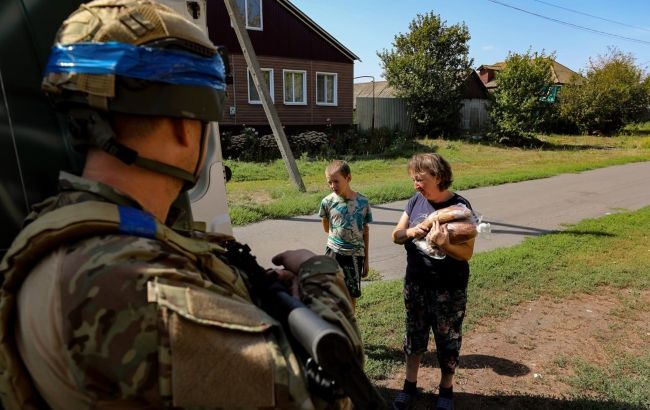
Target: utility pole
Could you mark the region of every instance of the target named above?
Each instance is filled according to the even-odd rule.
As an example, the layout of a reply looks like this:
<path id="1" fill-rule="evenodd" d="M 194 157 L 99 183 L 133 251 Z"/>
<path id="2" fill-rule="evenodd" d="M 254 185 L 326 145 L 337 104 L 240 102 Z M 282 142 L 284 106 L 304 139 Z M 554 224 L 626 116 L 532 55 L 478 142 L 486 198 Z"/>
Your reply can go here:
<path id="1" fill-rule="evenodd" d="M 300 175 L 293 155 L 269 92 L 248 34 L 244 20 L 235 0 L 224 0 L 227 9 L 246 62 L 250 70 L 251 76 L 261 100 L 266 115 L 290 176 L 292 180 L 300 192 L 307 192 Z"/>

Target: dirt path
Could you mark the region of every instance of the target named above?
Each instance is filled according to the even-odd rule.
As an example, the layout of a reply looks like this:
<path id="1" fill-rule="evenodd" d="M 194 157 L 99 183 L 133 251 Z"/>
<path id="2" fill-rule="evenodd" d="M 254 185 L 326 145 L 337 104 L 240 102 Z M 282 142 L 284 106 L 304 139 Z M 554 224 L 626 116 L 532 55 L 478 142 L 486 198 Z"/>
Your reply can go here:
<path id="1" fill-rule="evenodd" d="M 594 295 L 582 295 L 560 302 L 544 298 L 518 306 L 509 318 L 485 323 L 465 334 L 461 354 L 461 367 L 457 373 L 455 391 L 457 409 L 562 409 L 569 404 L 566 398 L 571 391 L 565 379 L 573 374 L 570 361 L 579 358 L 600 365 L 606 365 L 612 357 L 610 348 L 614 345 L 625 350 L 638 352 L 648 348 L 650 341 L 650 291 L 639 293 L 611 289 Z M 414 409 L 434 409 L 440 372 L 431 346 L 420 371 L 418 385 L 422 391 Z M 403 386 L 404 374 L 402 368 L 392 379 L 377 382 L 390 398 Z M 579 403 L 590 409 L 588 398 Z"/>

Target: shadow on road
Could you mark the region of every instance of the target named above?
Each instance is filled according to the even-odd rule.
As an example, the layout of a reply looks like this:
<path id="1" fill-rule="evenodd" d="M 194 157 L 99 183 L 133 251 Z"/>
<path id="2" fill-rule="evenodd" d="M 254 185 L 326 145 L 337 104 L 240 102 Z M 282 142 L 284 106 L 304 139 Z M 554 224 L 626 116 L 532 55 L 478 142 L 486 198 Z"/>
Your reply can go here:
<path id="1" fill-rule="evenodd" d="M 489 222 L 492 227 L 491 234 L 509 234 L 530 235 L 534 236 L 557 232 L 558 231 L 536 228 L 527 226 L 523 226 L 485 220 L 484 222 Z M 505 229 L 496 229 L 493 227 L 502 227 Z"/>
<path id="2" fill-rule="evenodd" d="M 376 209 L 390 211 L 398 212 L 400 213 L 404 211 L 404 209 L 403 207 L 399 208 L 393 207 L 389 207 L 377 205 L 372 205 L 372 209 Z"/>
<path id="3" fill-rule="evenodd" d="M 274 218 L 277 220 L 287 221 L 298 222 L 300 222 L 321 223 L 321 219 L 318 217 L 309 218 L 305 217 L 290 217 L 286 218 Z"/>
<path id="4" fill-rule="evenodd" d="M 490 223 L 492 227 L 504 227 L 504 229 L 492 229 L 491 234 L 510 234 L 515 235 L 536 236 L 549 234 L 556 235 L 580 235 L 603 236 L 614 236 L 613 234 L 606 232 L 599 231 L 567 230 L 549 230 L 525 226 L 515 225 L 497 222 L 485 221 Z"/>
<path id="5" fill-rule="evenodd" d="M 397 220 L 393 222 L 386 222 L 376 221 L 370 222 L 369 226 L 370 225 L 374 225 L 389 226 L 394 226 L 397 224 Z"/>

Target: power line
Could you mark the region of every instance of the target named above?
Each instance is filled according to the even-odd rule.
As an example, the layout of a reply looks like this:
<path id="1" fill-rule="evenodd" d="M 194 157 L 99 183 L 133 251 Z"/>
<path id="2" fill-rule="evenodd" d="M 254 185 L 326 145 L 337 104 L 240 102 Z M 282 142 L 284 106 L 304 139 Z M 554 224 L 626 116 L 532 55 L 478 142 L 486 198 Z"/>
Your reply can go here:
<path id="1" fill-rule="evenodd" d="M 532 0 L 546 5 L 558 8 L 578 14 L 583 15 L 604 21 L 605 21 L 623 26 L 642 30 L 650 32 L 650 29 L 621 22 L 601 17 L 565 7 L 540 0 Z"/>
<path id="2" fill-rule="evenodd" d="M 526 10 L 501 2 L 497 0 L 487 0 L 493 3 L 497 4 L 523 12 L 532 15 L 564 25 L 579 29 L 585 31 L 616 38 L 634 42 L 642 44 L 650 45 L 650 41 L 647 41 L 623 36 L 594 29 L 563 21 L 561 20 L 546 16 Z"/>

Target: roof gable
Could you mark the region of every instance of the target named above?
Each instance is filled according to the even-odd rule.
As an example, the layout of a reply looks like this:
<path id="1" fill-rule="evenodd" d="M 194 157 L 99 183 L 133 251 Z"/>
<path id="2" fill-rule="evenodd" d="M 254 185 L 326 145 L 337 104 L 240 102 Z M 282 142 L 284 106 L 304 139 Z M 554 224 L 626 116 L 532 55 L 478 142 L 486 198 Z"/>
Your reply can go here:
<path id="1" fill-rule="evenodd" d="M 551 69 L 551 78 L 554 84 L 564 84 L 569 83 L 573 76 L 579 76 L 579 74 L 554 60 L 552 60 Z M 489 65 L 483 65 L 479 66 L 478 71 L 482 71 L 491 70 L 497 72 L 501 71 L 505 68 L 506 62 L 499 62 Z M 486 84 L 490 89 L 490 86 L 496 86 L 496 84 L 491 84 L 495 81 L 491 81 Z"/>
<path id="2" fill-rule="evenodd" d="M 552 66 L 552 79 L 555 84 L 565 84 L 569 83 L 574 76 L 579 76 L 579 74 L 554 60 Z"/>
<path id="3" fill-rule="evenodd" d="M 463 97 L 466 98 L 486 99 L 489 98 L 489 92 L 486 86 L 481 79 L 476 71 L 472 70 L 469 75 L 466 79 L 463 85 Z"/>
<path id="4" fill-rule="evenodd" d="M 361 61 L 359 57 L 338 41 L 330 34 L 310 18 L 303 12 L 288 0 L 270 0 L 272 1 L 276 1 L 299 19 L 306 25 L 343 54 L 352 60 L 356 60 Z"/>
<path id="5" fill-rule="evenodd" d="M 268 56 L 307 60 L 315 60 L 348 63 L 353 64 L 358 57 L 287 0 L 260 0 L 262 5 L 263 30 L 249 29 L 248 34 L 257 56 Z M 207 9 L 206 18 L 210 39 L 216 44 L 225 46 L 232 54 L 241 54 L 242 50 L 233 28 L 224 2 L 214 0 Z"/>

